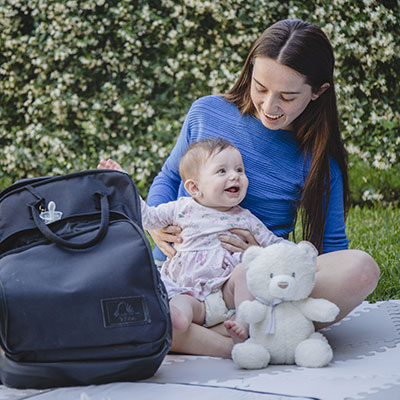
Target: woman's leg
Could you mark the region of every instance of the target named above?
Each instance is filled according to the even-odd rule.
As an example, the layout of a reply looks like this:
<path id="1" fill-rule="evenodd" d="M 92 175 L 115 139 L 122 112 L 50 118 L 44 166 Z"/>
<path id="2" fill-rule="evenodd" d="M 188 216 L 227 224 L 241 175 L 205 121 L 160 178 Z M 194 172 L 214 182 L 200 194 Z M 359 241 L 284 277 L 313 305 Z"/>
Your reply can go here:
<path id="1" fill-rule="evenodd" d="M 320 298 L 325 298 L 337 304 L 341 311 L 336 321 L 340 320 L 361 303 L 376 287 L 379 276 L 379 269 L 372 257 L 362 251 L 354 250 L 345 250 L 318 256 L 316 284 L 311 297 Z M 233 345 L 233 340 L 215 331 L 192 323 L 186 332 L 178 332 L 174 330 L 173 336 L 172 351 L 187 354 L 205 355 L 226 358 L 230 358 Z M 321 323 L 318 328 L 322 327 Z"/>
<path id="2" fill-rule="evenodd" d="M 192 323 L 193 322 L 200 325 L 204 324 L 205 316 L 205 307 L 204 303 L 198 300 L 192 296 L 183 294 L 179 294 L 172 297 L 169 302 L 170 306 L 171 320 L 174 331 L 183 332 L 187 331 Z"/>
<path id="3" fill-rule="evenodd" d="M 343 318 L 362 302 L 368 295 L 374 291 L 378 282 L 380 272 L 377 264 L 373 258 L 363 251 L 355 250 L 345 250 L 325 254 L 318 256 L 317 261 L 316 285 L 310 297 L 323 298 L 330 300 L 340 308 L 340 312 L 334 323 Z M 316 324 L 318 329 L 331 324 Z"/>

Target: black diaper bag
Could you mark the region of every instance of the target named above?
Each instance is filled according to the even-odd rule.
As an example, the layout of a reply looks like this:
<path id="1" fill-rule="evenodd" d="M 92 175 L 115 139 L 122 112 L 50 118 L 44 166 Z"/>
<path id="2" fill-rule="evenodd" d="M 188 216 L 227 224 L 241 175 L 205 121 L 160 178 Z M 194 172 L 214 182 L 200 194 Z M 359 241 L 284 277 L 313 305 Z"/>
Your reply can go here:
<path id="1" fill-rule="evenodd" d="M 126 173 L 109 170 L 89 170 L 61 176 L 36 178 L 19 181 L 0 192 L 0 378 L 3 384 L 16 388 L 45 388 L 63 386 L 97 384 L 119 381 L 134 381 L 152 376 L 157 370 L 171 346 L 171 324 L 166 291 L 153 260 L 149 243 L 142 228 L 139 196 L 135 185 Z"/>

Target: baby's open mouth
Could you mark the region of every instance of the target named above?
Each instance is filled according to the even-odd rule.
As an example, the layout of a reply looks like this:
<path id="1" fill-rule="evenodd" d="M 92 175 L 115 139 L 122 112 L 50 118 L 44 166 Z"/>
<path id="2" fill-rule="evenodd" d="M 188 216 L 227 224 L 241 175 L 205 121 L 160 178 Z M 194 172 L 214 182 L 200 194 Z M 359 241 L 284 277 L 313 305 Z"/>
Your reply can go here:
<path id="1" fill-rule="evenodd" d="M 240 189 L 239 186 L 233 186 L 228 188 L 225 190 L 231 193 L 235 193 L 239 192 Z"/>

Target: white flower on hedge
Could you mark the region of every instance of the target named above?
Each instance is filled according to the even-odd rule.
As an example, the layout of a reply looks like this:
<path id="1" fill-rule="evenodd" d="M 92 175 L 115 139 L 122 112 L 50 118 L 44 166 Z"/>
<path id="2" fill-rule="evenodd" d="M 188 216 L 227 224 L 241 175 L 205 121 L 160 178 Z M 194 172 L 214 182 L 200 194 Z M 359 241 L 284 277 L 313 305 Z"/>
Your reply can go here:
<path id="1" fill-rule="evenodd" d="M 74 106 L 78 106 L 79 104 L 79 97 L 74 93 L 71 97 L 69 104 Z"/>
<path id="2" fill-rule="evenodd" d="M 388 151 L 387 157 L 389 161 L 392 165 L 396 162 L 397 157 L 395 153 L 393 152 L 395 151 L 390 151 L 389 153 Z"/>
<path id="3" fill-rule="evenodd" d="M 169 59 L 168 57 L 167 62 L 172 69 L 173 70 L 177 70 L 179 67 L 179 62 L 177 60 L 170 58 Z"/>
<path id="4" fill-rule="evenodd" d="M 73 0 L 68 0 L 70 1 L 67 1 L 66 5 L 68 8 L 75 9 L 79 6 L 78 5 L 77 1 Z"/>
<path id="5" fill-rule="evenodd" d="M 87 65 L 91 63 L 91 60 L 83 56 L 79 57 L 79 61 L 84 65 Z"/>
<path id="6" fill-rule="evenodd" d="M 171 39 L 175 39 L 178 33 L 175 29 L 173 29 L 169 31 L 168 36 Z"/>
<path id="7" fill-rule="evenodd" d="M 101 104 L 97 101 L 93 104 L 92 109 L 97 111 L 102 109 L 102 108 Z"/>
<path id="8" fill-rule="evenodd" d="M 229 10 L 225 10 L 223 13 L 223 17 L 228 20 L 232 20 L 233 19 L 236 17 L 235 9 L 231 9 Z"/>
<path id="9" fill-rule="evenodd" d="M 383 200 L 384 198 L 383 194 L 374 192 L 373 189 L 369 189 L 365 191 L 364 191 L 362 195 L 362 199 L 365 201 L 376 201 Z"/>
<path id="10" fill-rule="evenodd" d="M 158 156 L 162 159 L 165 159 L 166 157 L 169 153 L 168 149 L 164 147 L 163 147 L 159 149 L 158 150 L 158 154 L 157 152 Z"/>
<path id="11" fill-rule="evenodd" d="M 176 78 L 178 81 L 182 79 L 186 74 L 186 72 L 182 70 L 180 71 L 176 74 Z"/>
<path id="12" fill-rule="evenodd" d="M 390 168 L 390 165 L 387 161 L 383 159 L 382 155 L 378 153 L 379 154 L 375 154 L 373 163 L 372 163 L 374 167 L 378 169 L 385 170 Z"/>
<path id="13" fill-rule="evenodd" d="M 366 152 L 361 152 L 359 153 L 362 160 L 368 162 L 371 156 L 371 155 L 369 151 L 364 151 Z"/>
<path id="14" fill-rule="evenodd" d="M 112 109 L 115 113 L 116 112 L 120 114 L 123 114 L 125 111 L 124 107 L 119 103 L 118 103 L 114 105 Z"/>
<path id="15" fill-rule="evenodd" d="M 354 143 L 350 143 L 345 145 L 346 149 L 349 154 L 359 154 L 360 152 L 360 151 L 359 147 L 353 144 Z"/>
<path id="16" fill-rule="evenodd" d="M 375 111 L 372 111 L 370 116 L 370 120 L 372 124 L 376 124 L 381 118 L 377 115 Z"/>
<path id="17" fill-rule="evenodd" d="M 154 109 L 149 105 L 147 105 L 145 111 L 143 115 L 146 118 L 151 118 L 155 113 Z"/>

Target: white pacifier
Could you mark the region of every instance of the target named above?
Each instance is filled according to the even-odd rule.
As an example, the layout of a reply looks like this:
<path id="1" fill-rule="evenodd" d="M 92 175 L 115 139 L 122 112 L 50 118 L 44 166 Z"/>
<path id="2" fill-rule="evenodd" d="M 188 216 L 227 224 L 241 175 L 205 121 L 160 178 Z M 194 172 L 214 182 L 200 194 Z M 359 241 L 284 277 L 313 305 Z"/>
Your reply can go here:
<path id="1" fill-rule="evenodd" d="M 56 209 L 56 205 L 54 201 L 50 201 L 48 204 L 48 211 L 45 211 L 40 213 L 40 217 L 45 223 L 46 224 L 56 221 L 62 218 L 63 213 L 60 211 L 55 211 Z"/>

